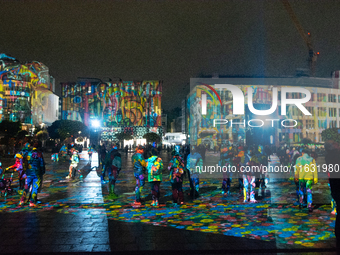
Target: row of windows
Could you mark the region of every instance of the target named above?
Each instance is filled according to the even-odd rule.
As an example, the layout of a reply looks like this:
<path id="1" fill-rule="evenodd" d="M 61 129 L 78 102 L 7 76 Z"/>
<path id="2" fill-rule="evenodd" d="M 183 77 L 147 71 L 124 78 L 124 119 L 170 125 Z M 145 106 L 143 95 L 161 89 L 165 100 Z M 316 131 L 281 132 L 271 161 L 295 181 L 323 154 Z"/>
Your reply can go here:
<path id="1" fill-rule="evenodd" d="M 303 129 L 304 126 L 307 129 L 315 129 L 315 121 L 313 120 L 306 120 L 304 121 L 300 120 L 296 120 L 297 122 L 297 126 L 293 128 L 302 129 Z M 329 128 L 335 128 L 340 127 L 340 122 L 339 120 L 339 124 L 336 120 L 328 120 Z M 318 120 L 317 123 L 318 128 L 322 129 L 326 129 L 327 127 L 327 120 Z M 337 125 L 338 123 L 339 125 Z"/>
<path id="2" fill-rule="evenodd" d="M 318 107 L 317 110 L 317 116 L 320 117 L 337 117 L 337 108 L 333 108 L 329 107 L 328 110 L 328 116 L 327 113 L 327 107 Z M 295 107 L 291 109 L 291 112 L 292 116 L 303 116 L 302 112 L 296 107 Z M 311 116 L 315 116 L 315 107 L 306 107 L 306 109 L 313 115 Z M 339 116 L 340 118 L 340 107 L 338 111 L 339 113 L 338 117 Z M 289 109 L 288 108 L 287 113 L 289 112 Z"/>
<path id="3" fill-rule="evenodd" d="M 334 102 L 332 103 L 340 102 L 340 95 L 332 94 L 320 93 L 314 94 L 316 93 L 311 93 L 311 97 L 310 101 L 325 102 Z M 297 99 L 305 97 L 305 95 L 301 93 L 287 93 L 287 98 L 290 99 Z M 232 96 L 231 92 L 227 91 L 223 92 L 221 94 L 222 101 L 223 100 L 229 101 L 232 100 Z M 281 100 L 281 91 L 278 91 L 278 100 Z M 264 93 L 264 99 L 268 98 L 267 97 L 267 93 Z"/>

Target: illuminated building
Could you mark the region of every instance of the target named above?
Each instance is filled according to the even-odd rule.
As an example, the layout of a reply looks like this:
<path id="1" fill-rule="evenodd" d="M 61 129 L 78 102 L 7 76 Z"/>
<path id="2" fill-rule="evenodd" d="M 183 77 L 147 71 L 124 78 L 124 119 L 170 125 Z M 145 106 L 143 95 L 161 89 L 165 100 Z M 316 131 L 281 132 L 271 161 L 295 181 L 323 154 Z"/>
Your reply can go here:
<path id="1" fill-rule="evenodd" d="M 21 121 L 23 128 L 28 131 L 33 126 L 44 124 L 49 125 L 58 119 L 58 96 L 53 93 L 54 89 L 54 79 L 50 76 L 48 67 L 40 62 L 35 61 L 28 63 L 22 64 L 16 59 L 5 54 L 0 54 L 0 121 L 5 120 L 14 121 L 12 122 Z"/>
<path id="2" fill-rule="evenodd" d="M 339 78 L 335 76 L 331 79 L 323 78 L 302 77 L 296 78 L 225 78 L 215 79 L 199 78 L 191 79 L 191 91 L 187 99 L 187 114 L 186 118 L 191 144 L 205 144 L 212 148 L 228 142 L 234 144 L 270 144 L 274 145 L 295 144 L 301 143 L 303 138 L 308 138 L 317 143 L 322 143 L 321 133 L 324 129 L 333 127 L 340 128 L 340 87 Z M 298 87 L 307 89 L 311 94 L 311 99 L 303 105 L 312 115 L 304 115 L 299 108 L 292 104 L 288 104 L 286 108 L 286 115 L 281 115 L 281 89 L 284 87 Z M 228 89 L 215 89 L 215 84 L 229 84 L 237 86 L 243 92 L 245 112 L 243 115 L 233 114 L 233 95 Z M 250 112 L 248 108 L 248 95 L 247 93 L 250 86 L 253 90 L 252 101 L 255 109 L 260 110 L 267 110 L 271 108 L 273 95 L 273 88 L 277 88 L 278 92 L 278 104 L 276 110 L 271 114 L 267 116 L 256 115 Z M 287 99 L 300 99 L 306 97 L 303 93 L 287 93 Z M 206 95 L 207 101 L 207 110 L 206 114 L 202 114 L 202 94 Z M 223 119 L 228 121 L 220 121 L 218 125 L 213 126 L 216 119 Z M 289 119 L 295 121 L 285 122 L 282 126 L 282 120 Z M 242 123 L 230 126 L 231 122 L 236 123 Z M 274 119 L 277 121 L 266 121 L 266 119 Z M 211 87 L 215 90 L 215 94 Z"/>
<path id="3" fill-rule="evenodd" d="M 104 82 L 98 79 L 92 79 L 84 78 L 75 83 L 61 83 L 62 94 L 61 103 L 61 119 L 76 120 L 83 122 L 86 126 L 90 126 L 90 119 L 97 119 L 101 121 L 101 141 L 111 141 L 115 140 L 115 134 L 122 132 L 129 133 L 136 139 L 142 139 L 144 134 L 151 132 L 155 132 L 161 136 L 163 132 L 161 117 L 161 106 L 162 82 L 157 80 L 134 82 L 127 81 L 117 82 Z"/>

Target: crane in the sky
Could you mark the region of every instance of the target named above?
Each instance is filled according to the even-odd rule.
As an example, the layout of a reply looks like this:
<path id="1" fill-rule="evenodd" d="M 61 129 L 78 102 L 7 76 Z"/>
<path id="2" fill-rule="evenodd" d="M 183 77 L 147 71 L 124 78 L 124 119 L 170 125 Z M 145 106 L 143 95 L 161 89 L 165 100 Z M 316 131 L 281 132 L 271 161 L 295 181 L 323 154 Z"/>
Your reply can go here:
<path id="1" fill-rule="evenodd" d="M 317 59 L 317 57 L 319 54 L 319 52 L 314 51 L 314 48 L 312 42 L 312 37 L 310 32 L 306 33 L 305 32 L 299 21 L 292 8 L 288 0 L 281 0 L 289 15 L 296 27 L 301 36 L 305 42 L 307 46 L 308 50 L 308 62 L 311 76 L 315 76 L 315 67 Z"/>

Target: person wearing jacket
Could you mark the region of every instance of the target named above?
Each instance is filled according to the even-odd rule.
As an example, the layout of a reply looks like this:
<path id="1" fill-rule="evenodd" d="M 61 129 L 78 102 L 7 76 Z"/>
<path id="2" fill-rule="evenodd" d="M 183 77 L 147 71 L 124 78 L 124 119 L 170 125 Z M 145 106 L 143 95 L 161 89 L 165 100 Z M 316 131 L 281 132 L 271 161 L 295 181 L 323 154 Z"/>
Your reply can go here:
<path id="1" fill-rule="evenodd" d="M 78 151 L 74 148 L 71 148 L 70 150 L 72 154 L 70 160 L 69 173 L 67 177 L 66 175 L 66 179 L 70 179 L 70 178 L 74 177 L 73 169 L 75 168 L 76 169 L 80 160 L 79 159 Z"/>
<path id="2" fill-rule="evenodd" d="M 197 198 L 199 195 L 199 175 L 203 168 L 203 160 L 201 156 L 198 152 L 195 146 L 193 146 L 190 153 L 187 157 L 187 162 L 186 167 L 190 174 L 189 180 L 190 184 L 190 196 L 193 198 Z"/>
<path id="3" fill-rule="evenodd" d="M 161 158 L 155 155 L 150 157 L 147 161 L 147 165 L 148 181 L 150 183 L 151 187 L 152 201 L 151 206 L 158 206 L 159 204 L 160 190 L 159 192 L 160 186 L 161 181 L 162 183 L 162 176 L 163 162 Z"/>
<path id="4" fill-rule="evenodd" d="M 170 180 L 172 187 L 172 193 L 173 203 L 182 204 L 184 204 L 184 197 L 182 185 L 183 185 L 183 180 L 185 172 L 185 166 L 184 161 L 180 154 L 179 153 L 179 145 L 175 145 L 175 149 L 172 153 L 172 158 L 169 163 L 168 168 L 170 172 Z"/>
<path id="5" fill-rule="evenodd" d="M 257 202 L 255 199 L 255 189 L 256 185 L 255 180 L 255 173 L 252 171 L 243 171 L 243 176 L 244 196 L 244 202 L 248 202 L 248 200 L 253 203 Z M 241 166 L 245 167 L 248 166 L 251 170 L 253 166 L 254 167 L 253 169 L 259 168 L 260 164 L 258 159 L 256 155 L 253 155 L 253 150 L 249 149 L 245 155 L 244 153 L 244 160 L 245 161 L 241 162 Z"/>
<path id="6" fill-rule="evenodd" d="M 25 202 L 26 196 L 30 188 L 31 185 L 32 187 L 32 194 L 30 200 L 30 206 L 32 207 L 36 206 L 38 190 L 41 184 L 41 177 L 44 170 L 44 161 L 43 159 L 36 149 L 37 148 L 30 149 L 30 144 L 26 145 L 27 149 L 27 153 L 25 154 L 23 159 L 25 165 L 26 164 L 27 165 L 26 169 L 26 173 L 27 177 L 25 182 L 25 186 L 19 205 L 23 205 Z"/>
<path id="7" fill-rule="evenodd" d="M 111 150 L 107 155 L 105 161 L 105 168 L 107 172 L 108 170 L 109 180 L 109 194 L 108 198 L 111 199 L 115 199 L 118 197 L 114 191 L 117 178 L 121 169 L 122 162 L 121 159 L 121 155 L 118 151 L 117 146 L 114 146 Z"/>
<path id="8" fill-rule="evenodd" d="M 144 153 L 144 149 L 140 144 L 136 149 L 136 153 L 132 155 L 132 161 L 135 179 L 136 179 L 135 196 L 135 205 L 141 205 L 141 193 L 143 189 L 145 182 L 144 173 L 144 169 L 146 166 L 146 162 L 143 155 Z"/>
<path id="9" fill-rule="evenodd" d="M 233 161 L 234 155 L 232 150 L 227 148 L 224 148 L 221 153 L 221 158 L 219 162 L 219 166 L 223 167 L 222 168 L 226 167 L 227 170 L 229 165 L 231 166 L 233 165 Z M 233 175 L 233 172 L 228 172 L 228 169 L 227 171 L 223 171 L 222 190 L 222 194 L 223 196 L 231 194 L 230 193 L 230 188 Z"/>
<path id="10" fill-rule="evenodd" d="M 304 193 L 305 188 L 306 188 L 307 198 L 307 205 L 309 212 L 313 212 L 312 201 L 312 186 L 318 182 L 318 174 L 317 167 L 315 161 L 309 154 L 307 149 L 303 149 L 302 152 L 302 156 L 300 157 L 296 160 L 295 174 L 295 178 L 296 182 L 298 179 L 300 188 L 299 193 L 299 198 L 300 208 L 302 208 L 305 194 Z"/>

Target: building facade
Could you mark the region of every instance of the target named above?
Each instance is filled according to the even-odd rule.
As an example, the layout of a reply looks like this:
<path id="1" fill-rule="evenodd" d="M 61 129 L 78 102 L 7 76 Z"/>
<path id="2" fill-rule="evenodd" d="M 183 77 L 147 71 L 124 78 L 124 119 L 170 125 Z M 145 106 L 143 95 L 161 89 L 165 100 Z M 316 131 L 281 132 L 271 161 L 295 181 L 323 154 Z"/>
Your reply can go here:
<path id="1" fill-rule="evenodd" d="M 74 83 L 61 83 L 62 94 L 61 101 L 61 119 L 76 120 L 83 122 L 85 125 L 91 127 L 91 120 L 97 120 L 101 123 L 100 136 L 101 141 L 111 141 L 115 140 L 115 134 L 122 132 L 129 133 L 136 139 L 142 139 L 144 135 L 149 132 L 155 132 L 161 136 L 163 132 L 161 116 L 162 81 L 153 80 L 149 81 L 140 81 L 104 82 L 98 79 L 80 79 Z"/>
<path id="2" fill-rule="evenodd" d="M 23 125 L 23 129 L 28 131 L 33 126 L 44 124 L 49 125 L 58 119 L 58 96 L 54 94 L 54 79 L 50 76 L 48 67 L 43 64 L 43 63 L 35 61 L 23 64 L 22 64 L 16 59 L 5 54 L 0 54 L 0 121 L 5 120 L 14 121 L 12 122 L 20 121 Z"/>
<path id="3" fill-rule="evenodd" d="M 279 145 L 300 143 L 303 138 L 308 138 L 315 143 L 323 143 L 321 134 L 324 129 L 333 127 L 340 128 L 340 86 L 338 78 L 329 79 L 305 77 L 298 78 L 268 78 L 264 79 L 252 78 L 229 78 L 215 80 L 211 79 L 192 79 L 192 89 L 187 99 L 187 112 L 186 119 L 191 143 L 198 144 L 204 143 L 211 148 L 227 142 L 234 144 L 266 144 Z M 286 114 L 282 116 L 281 107 L 281 91 L 282 87 L 293 88 L 301 87 L 311 92 L 311 99 L 303 105 L 312 115 L 305 115 L 295 104 L 287 104 L 286 109 Z M 214 89 L 216 84 L 230 84 L 238 87 L 242 92 L 244 96 L 245 111 L 243 115 L 233 114 L 233 95 L 228 89 Z M 258 110 L 269 110 L 273 103 L 273 88 L 277 89 L 278 104 L 276 110 L 271 114 L 267 116 L 254 115 L 248 108 L 248 88 L 253 88 L 252 100 L 254 108 Z M 306 96 L 302 93 L 291 92 L 286 95 L 286 99 L 300 99 Z M 202 94 L 206 96 L 207 112 L 202 114 Z M 228 121 L 216 121 L 216 119 L 223 119 Z M 218 93 L 213 93 L 212 88 Z M 273 118 L 276 121 L 268 121 Z M 230 125 L 232 120 L 234 125 Z"/>

